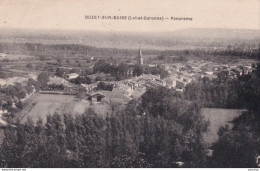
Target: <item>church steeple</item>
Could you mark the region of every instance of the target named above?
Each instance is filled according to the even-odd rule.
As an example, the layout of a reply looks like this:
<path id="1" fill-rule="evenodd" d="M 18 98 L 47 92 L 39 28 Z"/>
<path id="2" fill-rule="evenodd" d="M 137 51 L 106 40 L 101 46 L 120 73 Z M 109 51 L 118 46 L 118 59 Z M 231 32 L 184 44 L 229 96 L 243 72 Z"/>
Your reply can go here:
<path id="1" fill-rule="evenodd" d="M 140 45 L 138 57 L 138 64 L 143 65 L 143 59 L 142 54 L 141 43 Z"/>

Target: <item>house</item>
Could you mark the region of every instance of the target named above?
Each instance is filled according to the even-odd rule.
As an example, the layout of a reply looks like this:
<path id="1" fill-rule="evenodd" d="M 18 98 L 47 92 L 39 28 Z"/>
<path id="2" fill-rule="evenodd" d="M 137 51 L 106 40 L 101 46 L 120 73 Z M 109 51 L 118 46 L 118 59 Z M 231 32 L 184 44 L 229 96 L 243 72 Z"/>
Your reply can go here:
<path id="1" fill-rule="evenodd" d="M 225 69 L 229 68 L 229 66 L 227 65 L 222 65 L 222 68 Z"/>
<path id="2" fill-rule="evenodd" d="M 176 92 L 178 92 L 182 93 L 183 91 L 183 89 L 176 89 Z"/>
<path id="3" fill-rule="evenodd" d="M 128 85 L 128 91 L 132 91 L 135 90 L 136 86 L 137 87 L 136 83 L 132 82 L 129 82 Z"/>
<path id="4" fill-rule="evenodd" d="M 166 82 L 164 80 L 156 79 L 154 80 L 159 84 L 164 87 L 166 86 Z"/>
<path id="5" fill-rule="evenodd" d="M 246 76 L 249 72 L 247 68 L 244 68 L 243 71 L 243 72 Z"/>
<path id="6" fill-rule="evenodd" d="M 71 74 L 67 74 L 66 77 L 67 79 L 71 80 L 76 78 L 79 77 L 79 74 L 75 73 L 69 73 Z"/>
<path id="7" fill-rule="evenodd" d="M 241 76 L 243 74 L 242 70 L 241 70 L 237 68 L 230 70 L 234 72 L 239 76 Z"/>
<path id="8" fill-rule="evenodd" d="M 208 75 L 212 75 L 215 74 L 211 71 L 208 71 L 204 73 Z"/>
<path id="9" fill-rule="evenodd" d="M 93 88 L 91 85 L 83 84 L 84 83 L 80 84 L 84 89 L 85 87 L 86 92 L 90 92 Z"/>
<path id="10" fill-rule="evenodd" d="M 6 54 L 5 53 L 0 53 L 0 57 L 4 57 L 2 58 L 6 57 Z"/>
<path id="11" fill-rule="evenodd" d="M 166 86 L 169 88 L 175 88 L 176 86 L 176 80 L 172 78 L 167 78 L 165 82 L 166 82 Z"/>
<path id="12" fill-rule="evenodd" d="M 133 74 L 133 69 L 130 69 L 126 71 L 126 76 L 132 76 Z"/>
<path id="13" fill-rule="evenodd" d="M 159 66 L 161 68 L 167 71 L 170 69 L 170 66 L 166 64 L 163 64 Z"/>
<path id="14" fill-rule="evenodd" d="M 185 87 L 187 85 L 185 83 L 179 80 L 176 80 L 176 88 L 181 89 Z"/>
<path id="15" fill-rule="evenodd" d="M 89 100 L 94 103 L 100 103 L 105 96 L 100 92 L 96 92 L 94 93 L 89 95 L 88 100 Z"/>

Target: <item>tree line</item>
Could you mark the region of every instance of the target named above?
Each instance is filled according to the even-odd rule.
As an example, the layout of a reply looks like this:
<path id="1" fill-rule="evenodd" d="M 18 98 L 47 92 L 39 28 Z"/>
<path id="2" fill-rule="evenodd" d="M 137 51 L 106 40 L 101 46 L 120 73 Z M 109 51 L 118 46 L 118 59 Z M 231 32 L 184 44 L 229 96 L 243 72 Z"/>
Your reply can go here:
<path id="1" fill-rule="evenodd" d="M 84 57 L 99 56 L 103 56 L 101 57 L 107 56 L 107 57 L 115 55 L 136 56 L 138 50 L 132 49 L 106 48 L 99 48 L 92 46 L 83 45 L 77 44 L 58 44 L 54 45 L 52 44 L 30 43 L 0 43 L 0 52 L 9 53 L 21 53 L 29 55 L 35 55 L 39 56 L 40 60 L 44 60 L 50 57 L 62 57 L 68 55 L 76 56 L 79 55 L 83 55 Z M 194 56 L 205 57 L 203 56 L 211 57 L 217 56 L 249 58 L 254 59 L 259 59 L 260 51 L 259 53 L 259 48 L 249 49 L 245 50 L 244 48 L 236 48 L 232 50 L 228 48 L 222 49 L 209 49 L 205 49 L 185 50 L 163 50 L 143 49 L 143 53 L 147 55 L 154 55 L 161 56 L 159 55 L 170 56 Z"/>
<path id="2" fill-rule="evenodd" d="M 214 150 L 213 155 L 209 162 L 212 167 L 231 167 L 235 168 L 241 167 L 250 168 L 257 167 L 257 163 L 256 159 L 260 154 L 260 105 L 260 93 L 259 89 L 260 85 L 260 66 L 258 63 L 257 69 L 251 74 L 245 77 L 241 77 L 238 81 L 238 89 L 240 93 L 237 99 L 244 99 L 237 105 L 240 105 L 247 109 L 247 111 L 243 112 L 240 116 L 233 121 L 234 127 L 232 128 L 225 126 L 221 127 L 218 132 L 219 138 L 217 142 L 213 144 L 212 150 Z"/>
<path id="3" fill-rule="evenodd" d="M 183 162 L 185 167 L 206 167 L 206 159 L 207 147 L 203 140 L 202 135 L 207 129 L 208 123 L 204 121 L 200 112 L 200 107 L 195 103 L 188 101 L 183 101 L 170 90 L 162 87 L 150 90 L 140 99 L 130 101 L 126 108 L 123 112 L 107 115 L 105 119 L 96 114 L 92 109 L 88 110 L 84 115 L 78 115 L 74 117 L 68 114 L 48 116 L 45 124 L 40 118 L 37 123 L 33 123 L 30 119 L 24 124 L 17 123 L 17 128 L 8 127 L 5 131 L 5 138 L 0 150 L 0 166 L 3 167 L 178 167 L 178 162 Z M 157 103 L 160 98 L 166 103 Z M 144 99 L 152 99 L 147 101 Z"/>
<path id="4" fill-rule="evenodd" d="M 168 76 L 168 72 L 161 68 L 157 67 L 152 67 L 137 65 L 129 65 L 125 63 L 121 63 L 117 65 L 113 64 L 111 64 L 103 60 L 99 60 L 99 61 L 95 63 L 93 68 L 94 72 L 95 73 L 100 72 L 107 73 L 114 77 L 118 80 L 120 80 L 135 76 L 140 76 L 141 74 L 145 74 L 160 75 L 162 79 Z"/>
<path id="5" fill-rule="evenodd" d="M 249 86 L 250 88 L 253 81 L 252 76 L 256 75 L 254 74 L 245 75 L 240 76 L 236 79 L 229 80 L 224 78 L 220 77 L 216 80 L 211 80 L 207 78 L 201 78 L 198 82 L 194 82 L 186 86 L 184 93 L 184 98 L 188 100 L 200 102 L 204 107 L 215 108 L 243 109 L 248 108 L 252 104 L 256 103 L 249 98 L 251 98 Z"/>

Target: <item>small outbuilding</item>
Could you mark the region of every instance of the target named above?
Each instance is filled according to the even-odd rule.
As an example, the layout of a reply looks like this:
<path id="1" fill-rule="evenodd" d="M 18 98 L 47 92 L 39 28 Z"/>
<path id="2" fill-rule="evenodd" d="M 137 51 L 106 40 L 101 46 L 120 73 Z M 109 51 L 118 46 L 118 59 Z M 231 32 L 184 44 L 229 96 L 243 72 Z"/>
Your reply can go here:
<path id="1" fill-rule="evenodd" d="M 71 74 L 67 74 L 66 77 L 68 80 L 77 79 L 75 78 L 79 77 L 79 74 L 77 73 L 69 73 Z"/>
<path id="2" fill-rule="evenodd" d="M 100 103 L 105 96 L 101 93 L 99 92 L 95 92 L 97 93 L 94 93 L 90 95 L 89 94 L 88 100 L 94 103 Z"/>

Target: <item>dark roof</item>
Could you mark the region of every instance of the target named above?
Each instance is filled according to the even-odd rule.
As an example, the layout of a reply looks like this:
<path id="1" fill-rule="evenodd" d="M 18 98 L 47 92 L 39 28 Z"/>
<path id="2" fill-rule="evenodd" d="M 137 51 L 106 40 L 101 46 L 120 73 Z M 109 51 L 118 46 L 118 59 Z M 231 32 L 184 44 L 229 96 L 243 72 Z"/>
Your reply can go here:
<path id="1" fill-rule="evenodd" d="M 93 97 L 99 96 L 106 97 L 102 94 L 100 93 L 96 93 L 90 96 Z"/>
<path id="2" fill-rule="evenodd" d="M 106 96 L 102 94 L 104 93 L 98 92 L 95 92 L 91 93 L 85 95 L 91 97 L 100 96 L 104 97 Z"/>

